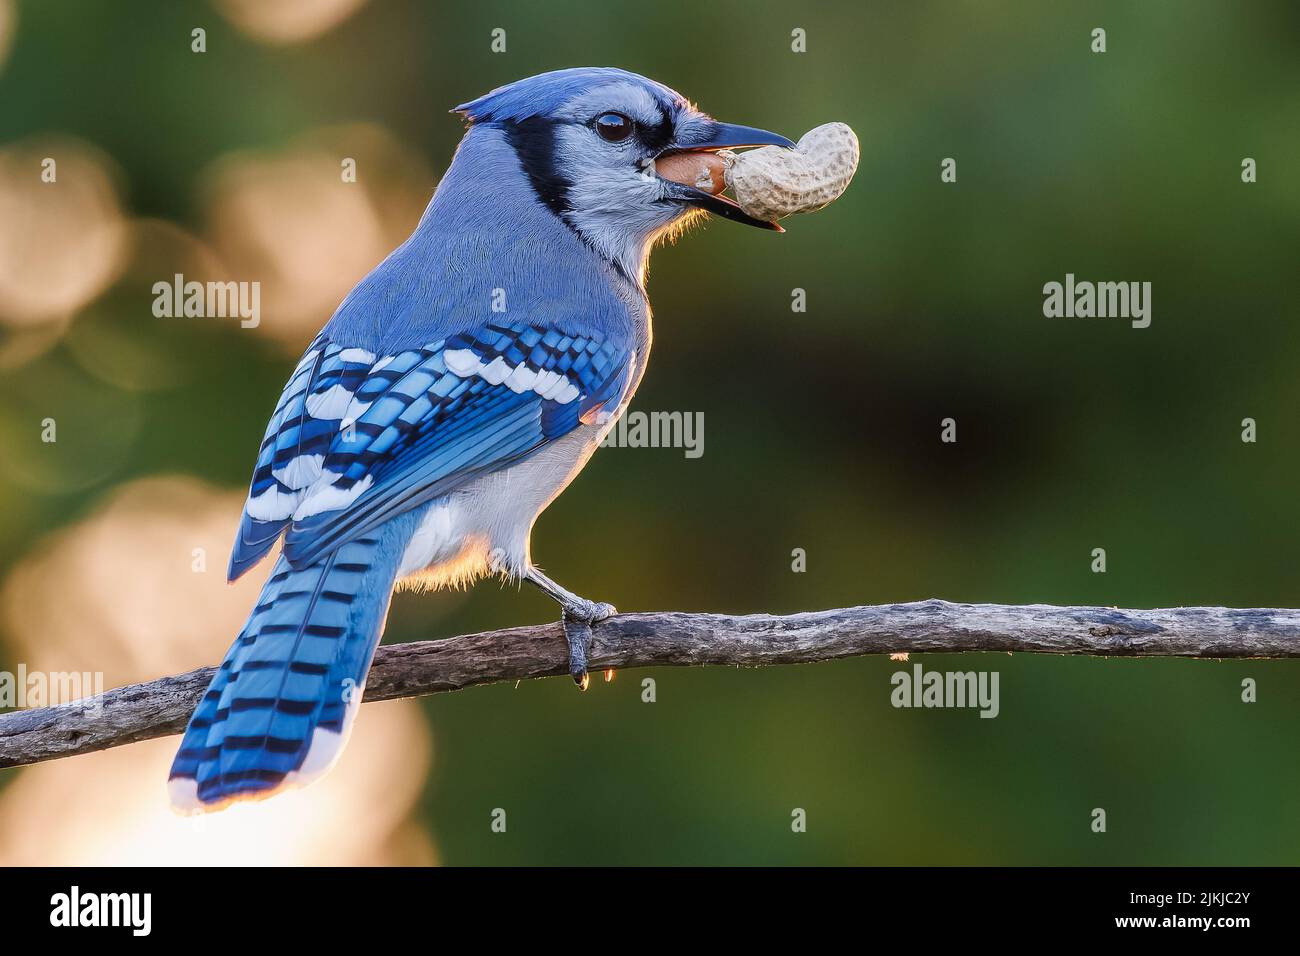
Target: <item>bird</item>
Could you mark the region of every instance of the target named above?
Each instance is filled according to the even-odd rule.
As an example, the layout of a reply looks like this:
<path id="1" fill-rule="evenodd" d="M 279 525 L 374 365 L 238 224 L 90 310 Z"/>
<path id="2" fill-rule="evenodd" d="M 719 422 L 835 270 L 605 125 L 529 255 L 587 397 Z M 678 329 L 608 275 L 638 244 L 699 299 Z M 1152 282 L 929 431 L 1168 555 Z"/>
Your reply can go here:
<path id="1" fill-rule="evenodd" d="M 395 587 L 432 590 L 462 586 L 491 575 L 533 584 L 559 603 L 574 681 L 586 688 L 586 648 L 593 626 L 617 613 L 613 605 L 580 597 L 547 576 L 532 560 L 529 539 L 537 517 L 577 475 L 633 396 L 645 371 L 653 336 L 645 273 L 652 248 L 701 217 L 715 217 L 779 232 L 779 224 L 750 217 L 729 199 L 657 172 L 656 160 L 683 153 L 795 143 L 764 129 L 719 122 L 663 84 L 616 67 L 561 69 L 518 80 L 456 107 L 465 134 L 413 233 L 351 290 L 296 364 L 276 405 L 259 448 L 227 575 L 232 582 L 282 545 L 257 603 L 192 714 L 168 778 L 169 802 L 180 813 L 206 812 L 307 784 L 331 769 L 347 741 Z"/>

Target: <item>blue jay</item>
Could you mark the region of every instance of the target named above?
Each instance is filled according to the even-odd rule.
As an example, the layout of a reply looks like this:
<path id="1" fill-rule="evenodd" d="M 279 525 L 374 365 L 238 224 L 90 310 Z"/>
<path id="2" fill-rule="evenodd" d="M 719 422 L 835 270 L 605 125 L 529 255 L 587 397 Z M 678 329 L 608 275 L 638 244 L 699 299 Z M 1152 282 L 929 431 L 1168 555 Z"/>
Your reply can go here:
<path id="1" fill-rule="evenodd" d="M 533 564 L 528 539 L 537 516 L 572 481 L 629 401 L 644 372 L 651 342 L 651 314 L 644 286 L 647 259 L 654 243 L 704 213 L 779 231 L 779 225 L 751 218 L 729 199 L 656 174 L 654 159 L 684 151 L 794 143 L 771 132 L 714 121 L 673 90 L 638 75 L 614 68 L 578 68 L 547 73 L 509 84 L 455 109 L 467 122 L 466 134 L 414 233 L 356 286 L 310 345 L 287 381 L 261 444 L 227 576 L 234 581 L 283 540 L 282 550 L 257 603 L 190 720 L 169 777 L 171 803 L 182 812 L 204 811 L 307 783 L 331 767 L 347 739 L 396 584 L 432 589 L 462 586 L 490 573 L 533 583 L 561 605 L 574 681 L 586 686 L 585 653 L 591 626 L 616 612 L 611 605 L 583 599 L 552 580 Z"/>

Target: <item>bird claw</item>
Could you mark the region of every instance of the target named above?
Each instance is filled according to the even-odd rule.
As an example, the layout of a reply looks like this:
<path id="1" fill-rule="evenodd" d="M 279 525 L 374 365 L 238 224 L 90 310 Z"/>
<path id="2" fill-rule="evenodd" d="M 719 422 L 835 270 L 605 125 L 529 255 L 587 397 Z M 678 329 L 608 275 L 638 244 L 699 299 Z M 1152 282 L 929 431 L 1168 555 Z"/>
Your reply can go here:
<path id="1" fill-rule="evenodd" d="M 592 602 L 584 599 L 577 603 L 564 605 L 562 623 L 569 652 L 569 672 L 579 688 L 584 691 L 588 688 L 590 679 L 587 669 L 588 652 L 592 641 L 592 625 L 607 619 L 617 613 L 616 608 L 605 602 Z"/>

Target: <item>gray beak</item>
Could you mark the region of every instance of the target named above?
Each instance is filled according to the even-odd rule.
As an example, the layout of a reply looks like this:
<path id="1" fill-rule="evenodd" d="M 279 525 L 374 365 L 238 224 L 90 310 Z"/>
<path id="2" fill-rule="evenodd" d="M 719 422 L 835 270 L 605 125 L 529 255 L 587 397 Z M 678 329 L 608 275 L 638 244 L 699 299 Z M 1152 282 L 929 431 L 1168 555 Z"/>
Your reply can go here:
<path id="1" fill-rule="evenodd" d="M 792 149 L 797 145 L 787 138 L 775 133 L 757 128 L 733 124 L 715 123 L 711 129 L 704 131 L 702 136 L 697 137 L 666 150 L 665 154 L 689 150 L 715 150 L 727 148 L 741 148 L 774 145 Z"/>

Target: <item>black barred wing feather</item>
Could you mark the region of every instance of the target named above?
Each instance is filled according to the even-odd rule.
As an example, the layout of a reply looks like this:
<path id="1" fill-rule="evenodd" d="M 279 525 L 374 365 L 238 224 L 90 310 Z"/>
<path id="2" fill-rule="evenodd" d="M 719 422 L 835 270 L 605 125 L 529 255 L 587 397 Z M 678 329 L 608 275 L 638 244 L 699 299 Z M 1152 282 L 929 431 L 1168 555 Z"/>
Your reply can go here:
<path id="1" fill-rule="evenodd" d="M 482 329 L 385 356 L 318 338 L 308 349 L 287 384 L 262 443 L 228 573 L 232 581 L 264 556 L 285 532 L 285 555 L 293 567 L 304 567 L 400 513 L 451 492 L 474 477 L 505 467 L 620 404 L 629 382 L 632 356 L 627 345 L 598 335 L 570 336 L 549 328 L 520 323 L 489 325 Z"/>

